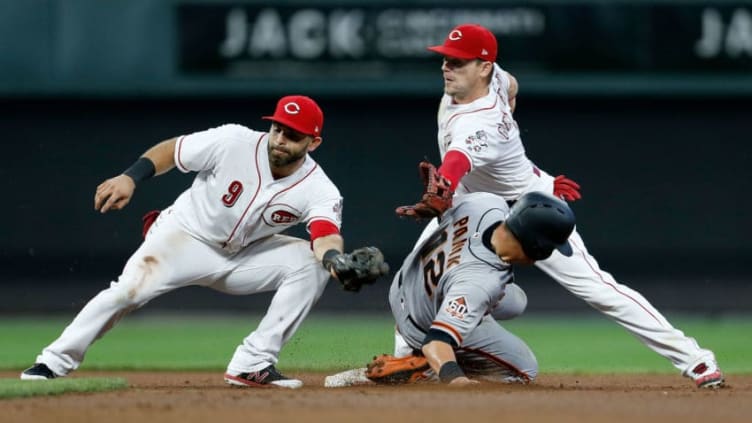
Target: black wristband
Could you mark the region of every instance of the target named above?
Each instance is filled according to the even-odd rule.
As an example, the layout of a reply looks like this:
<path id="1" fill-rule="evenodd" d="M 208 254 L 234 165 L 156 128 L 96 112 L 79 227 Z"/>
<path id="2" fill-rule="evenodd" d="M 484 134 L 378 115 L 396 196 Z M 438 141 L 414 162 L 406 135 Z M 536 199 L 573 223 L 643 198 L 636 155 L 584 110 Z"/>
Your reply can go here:
<path id="1" fill-rule="evenodd" d="M 448 361 L 442 365 L 439 371 L 439 378 L 441 382 L 448 383 L 455 379 L 459 377 L 464 377 L 465 375 L 463 371 L 460 367 L 456 361 Z"/>
<path id="2" fill-rule="evenodd" d="M 334 249 L 330 249 L 324 253 L 322 260 L 322 264 L 324 268 L 330 271 L 334 263 L 334 259 L 339 255 L 341 254 L 338 250 Z"/>
<path id="3" fill-rule="evenodd" d="M 136 184 L 153 176 L 154 176 L 156 171 L 154 163 L 149 159 L 145 157 L 140 157 L 136 162 L 122 173 L 130 177 L 131 177 Z"/>

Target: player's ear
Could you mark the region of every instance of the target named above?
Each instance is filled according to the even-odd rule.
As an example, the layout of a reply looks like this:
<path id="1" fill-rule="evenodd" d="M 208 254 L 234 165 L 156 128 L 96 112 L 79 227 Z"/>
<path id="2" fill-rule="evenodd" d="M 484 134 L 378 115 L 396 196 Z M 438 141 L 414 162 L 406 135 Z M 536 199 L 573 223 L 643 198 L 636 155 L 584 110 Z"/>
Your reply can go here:
<path id="1" fill-rule="evenodd" d="M 307 151 L 310 152 L 314 151 L 321 144 L 323 140 L 322 137 L 313 137 L 312 141 L 309 143 Z"/>
<path id="2" fill-rule="evenodd" d="M 487 61 L 483 61 L 481 64 L 481 69 L 483 76 L 488 76 L 492 74 L 494 69 L 493 62 Z"/>

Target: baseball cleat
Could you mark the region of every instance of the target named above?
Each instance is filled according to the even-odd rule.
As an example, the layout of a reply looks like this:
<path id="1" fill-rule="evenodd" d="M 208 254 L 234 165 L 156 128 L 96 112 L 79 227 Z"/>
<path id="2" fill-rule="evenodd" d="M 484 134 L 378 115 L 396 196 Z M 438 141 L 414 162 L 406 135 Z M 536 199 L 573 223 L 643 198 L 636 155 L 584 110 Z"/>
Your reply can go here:
<path id="1" fill-rule="evenodd" d="M 258 371 L 243 373 L 236 375 L 225 373 L 224 378 L 225 382 L 231 385 L 238 386 L 262 388 L 278 387 L 282 388 L 295 389 L 299 388 L 303 386 L 303 382 L 299 380 L 289 378 L 283 375 L 272 365 Z"/>
<path id="2" fill-rule="evenodd" d="M 689 366 L 687 370 L 685 370 L 684 375 L 691 378 L 695 383 L 698 388 L 714 389 L 723 387 L 725 383 L 724 377 L 722 372 L 718 366 L 715 360 L 711 357 Z"/>
<path id="3" fill-rule="evenodd" d="M 43 363 L 35 363 L 33 366 L 23 371 L 20 376 L 20 380 L 46 380 L 53 379 L 58 377 L 55 373 L 51 371 L 47 365 Z"/>

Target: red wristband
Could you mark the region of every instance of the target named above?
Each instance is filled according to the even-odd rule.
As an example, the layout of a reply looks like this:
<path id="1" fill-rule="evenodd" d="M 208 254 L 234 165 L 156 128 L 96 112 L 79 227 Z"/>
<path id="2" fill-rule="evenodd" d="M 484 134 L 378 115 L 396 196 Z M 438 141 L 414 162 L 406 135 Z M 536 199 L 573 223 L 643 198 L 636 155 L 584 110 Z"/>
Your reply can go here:
<path id="1" fill-rule="evenodd" d="M 464 175 L 468 173 L 471 168 L 471 164 L 467 157 L 462 153 L 458 151 L 453 150 L 446 153 L 442 164 L 438 170 L 439 173 L 451 182 L 451 189 L 454 191 Z"/>

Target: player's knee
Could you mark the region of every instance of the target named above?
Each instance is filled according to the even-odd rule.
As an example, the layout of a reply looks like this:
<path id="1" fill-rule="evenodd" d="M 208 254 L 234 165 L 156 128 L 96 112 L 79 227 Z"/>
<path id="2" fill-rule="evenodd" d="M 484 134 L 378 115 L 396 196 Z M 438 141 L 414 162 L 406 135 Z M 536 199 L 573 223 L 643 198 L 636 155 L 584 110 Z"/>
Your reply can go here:
<path id="1" fill-rule="evenodd" d="M 148 297 L 144 293 L 140 291 L 138 286 L 119 285 L 114 292 L 116 296 L 115 302 L 119 308 L 137 308 L 144 304 L 148 301 Z"/>
<path id="2" fill-rule="evenodd" d="M 505 296 L 499 301 L 491 312 L 493 317 L 497 320 L 509 320 L 515 318 L 520 315 L 525 311 L 527 304 L 527 298 L 526 294 L 519 285 L 512 283 L 506 285 L 505 292 Z"/>
<path id="3" fill-rule="evenodd" d="M 298 256 L 297 260 L 298 265 L 290 270 L 286 278 L 287 279 L 296 283 L 303 283 L 307 284 L 316 291 L 323 291 L 330 277 L 330 273 L 324 268 L 319 260 L 317 260 L 310 248 L 309 244 L 301 240 L 295 244 L 296 252 Z"/>
<path id="4" fill-rule="evenodd" d="M 539 370 L 537 359 L 531 353 L 531 355 L 521 368 L 516 369 L 505 377 L 504 380 L 507 383 L 522 383 L 524 384 L 533 382 L 537 377 Z"/>
<path id="5" fill-rule="evenodd" d="M 468 374 L 471 378 L 476 377 L 480 379 L 498 383 L 515 384 L 527 384 L 533 382 L 537 377 L 539 369 L 537 361 L 533 355 L 528 359 L 523 361 L 517 361 L 513 364 L 497 364 L 488 370 L 479 372 L 475 369 L 465 369 Z"/>
<path id="6" fill-rule="evenodd" d="M 113 283 L 110 289 L 114 291 L 118 305 L 124 308 L 131 307 L 140 307 L 158 295 L 157 291 L 154 283 L 147 283 L 144 279 L 124 280 L 121 278 L 117 283 Z"/>
<path id="7" fill-rule="evenodd" d="M 95 305 L 95 308 L 118 314 L 125 314 L 143 305 L 138 296 L 130 295 L 129 290 L 123 285 L 116 282 L 112 282 L 109 288 L 98 293 L 90 302 Z"/>
<path id="8" fill-rule="evenodd" d="M 524 373 L 528 379 L 528 382 L 533 382 L 537 377 L 539 371 L 539 367 L 536 356 L 530 350 L 530 356 L 528 359 L 527 369 L 524 369 Z"/>
<path id="9" fill-rule="evenodd" d="M 534 382 L 537 377 L 538 373 L 538 371 L 537 367 L 533 370 L 531 370 L 525 373 L 524 374 L 524 375 L 519 378 L 519 383 L 525 383 L 525 384 Z"/>
<path id="10" fill-rule="evenodd" d="M 134 256 L 129 260 L 117 281 L 112 283 L 110 289 L 116 293 L 118 302 L 125 307 L 135 306 L 139 307 L 164 292 L 166 292 L 165 285 L 168 279 L 168 274 L 155 255 L 147 255 L 145 256 Z"/>
<path id="11" fill-rule="evenodd" d="M 321 263 L 314 259 L 306 262 L 299 268 L 289 273 L 285 278 L 287 283 L 296 284 L 300 285 L 300 290 L 303 295 L 311 295 L 317 298 L 322 294 L 329 280 L 330 276 L 329 272 L 322 267 Z"/>

